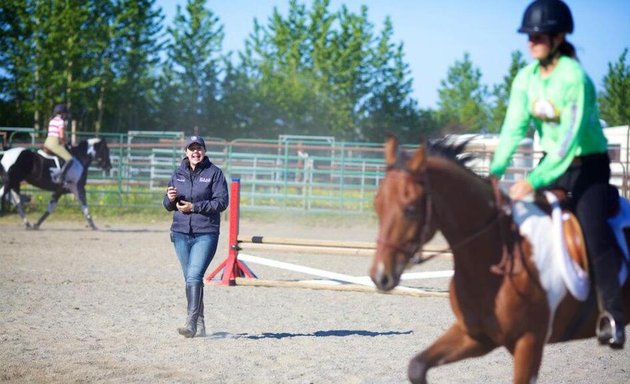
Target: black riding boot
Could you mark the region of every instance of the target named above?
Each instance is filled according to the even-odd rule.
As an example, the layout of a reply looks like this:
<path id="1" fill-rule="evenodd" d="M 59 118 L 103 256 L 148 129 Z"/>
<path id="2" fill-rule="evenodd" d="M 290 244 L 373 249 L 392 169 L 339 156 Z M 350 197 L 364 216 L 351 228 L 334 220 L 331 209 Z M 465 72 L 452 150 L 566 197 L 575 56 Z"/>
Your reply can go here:
<path id="1" fill-rule="evenodd" d="M 186 323 L 184 327 L 178 328 L 178 332 L 182 335 L 188 338 L 191 338 L 195 336 L 197 329 L 197 323 L 201 307 L 201 300 L 203 287 L 203 283 L 186 284 L 186 294 L 188 302 Z"/>
<path id="2" fill-rule="evenodd" d="M 200 308 L 199 315 L 197 319 L 197 333 L 196 331 L 195 337 L 206 337 L 206 333 L 204 317 L 204 312 L 203 291 L 203 284 L 201 288 Z"/>
<path id="3" fill-rule="evenodd" d="M 70 159 L 70 160 L 65 163 L 64 164 L 61 169 L 58 178 L 58 182 L 59 184 L 63 184 L 65 181 L 68 170 L 71 168 L 73 162 L 73 158 Z"/>
<path id="4" fill-rule="evenodd" d="M 597 323 L 596 331 L 598 340 L 600 344 L 608 344 L 611 348 L 618 349 L 623 348 L 625 341 L 625 327 L 622 295 L 618 280 L 618 271 L 615 258 L 610 254 L 602 255 L 593 261 L 596 290 L 600 313 Z"/>

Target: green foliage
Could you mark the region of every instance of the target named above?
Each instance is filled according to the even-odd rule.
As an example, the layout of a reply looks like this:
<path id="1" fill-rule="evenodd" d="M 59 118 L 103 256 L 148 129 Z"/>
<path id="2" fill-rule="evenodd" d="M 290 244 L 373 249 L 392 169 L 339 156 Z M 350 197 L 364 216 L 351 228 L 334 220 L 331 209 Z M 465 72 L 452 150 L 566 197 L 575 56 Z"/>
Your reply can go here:
<path id="1" fill-rule="evenodd" d="M 519 70 L 527 65 L 520 51 L 514 51 L 511 55 L 511 62 L 506 76 L 504 76 L 501 83 L 493 87 L 492 96 L 494 98 L 490 113 L 490 119 L 488 127 L 488 132 L 499 132 L 506 114 L 512 83 Z"/>
<path id="2" fill-rule="evenodd" d="M 161 114 L 162 120 L 159 125 L 164 129 L 174 128 L 188 132 L 202 128 L 201 133 L 217 137 L 221 132 L 213 119 L 221 108 L 217 100 L 220 87 L 219 75 L 222 59 L 223 26 L 219 25 L 219 20 L 212 11 L 205 8 L 206 0 L 187 0 L 185 14 L 179 5 L 172 27 L 167 28 L 170 39 L 166 48 L 168 59 L 163 69 L 160 85 L 169 91 L 162 92 L 160 110 L 166 112 Z"/>
<path id="3" fill-rule="evenodd" d="M 29 113 L 32 108 L 28 101 L 32 98 L 29 95 L 28 77 L 32 74 L 32 68 L 27 58 L 32 57 L 32 49 L 27 42 L 32 39 L 33 31 L 29 22 L 29 18 L 32 11 L 26 1 L 20 1 L 2 0 L 0 8 L 0 69 L 0 115 L 6 125 L 15 126 L 24 121 L 32 122 L 32 117 Z"/>
<path id="4" fill-rule="evenodd" d="M 254 19 L 251 32 L 241 52 L 223 52 L 223 25 L 204 0 L 188 0 L 166 29 L 163 15 L 155 0 L 96 0 L 76 1 L 0 0 L 0 114 L 3 126 L 28 126 L 44 130 L 54 103 L 69 103 L 79 131 L 125 132 L 131 130 L 177 130 L 189 133 L 196 127 L 201 134 L 226 138 L 274 138 L 281 134 L 326 135 L 342 140 L 381 142 L 387 132 L 395 133 L 402 142 L 414 144 L 437 134 L 487 131 L 498 132 L 504 116 L 512 80 L 525 63 L 520 52 L 513 52 L 510 67 L 500 83 L 489 87 L 482 83 L 480 70 L 475 67 L 467 52 L 449 68 L 440 86 L 438 109 L 421 110 L 412 95 L 412 79 L 402 43 L 394 42 L 394 25 L 388 17 L 380 28 L 370 22 L 368 8 L 364 5 L 356 14 L 343 5 L 337 10 L 331 9 L 331 0 L 312 0 L 308 5 L 297 0 L 290 0 L 286 15 L 276 10 L 263 22 Z M 610 63 L 600 100 L 602 118 L 612 125 L 629 123 L 629 91 L 627 48 L 616 63 Z"/>
<path id="5" fill-rule="evenodd" d="M 329 11 L 329 0 L 315 0 L 310 9 L 294 0 L 289 3 L 288 15 L 284 16 L 275 10 L 264 27 L 255 21 L 254 30 L 247 42 L 245 51 L 240 55 L 240 67 L 229 67 L 224 84 L 224 101 L 228 101 L 226 110 L 230 110 L 233 102 L 239 103 L 239 108 L 231 110 L 233 119 L 232 124 L 228 123 L 230 116 L 225 116 L 225 122 L 234 127 L 228 131 L 247 137 L 273 137 L 281 134 L 329 135 L 348 140 L 382 140 L 385 131 L 417 133 L 420 118 L 416 103 L 411 98 L 411 82 L 408 66 L 404 63 L 402 46 L 395 46 L 391 41 L 393 27 L 388 19 L 379 37 L 374 35 L 374 26 L 369 22 L 367 7 L 362 7 L 360 14 L 351 13 L 345 6 L 335 13 Z"/>
<path id="6" fill-rule="evenodd" d="M 160 59 L 159 55 L 163 47 L 162 34 L 162 24 L 164 17 L 160 9 L 155 10 L 155 0 L 116 0 L 114 4 L 114 12 L 115 18 L 112 25 L 114 32 L 111 42 L 115 53 L 112 65 L 112 70 L 115 76 L 111 93 L 112 97 L 111 102 L 107 103 L 111 111 L 103 125 L 108 131 L 119 132 L 130 130 L 151 129 L 155 122 L 154 112 L 157 104 L 156 73 Z"/>
<path id="7" fill-rule="evenodd" d="M 3 0 L 0 15 L 4 31 L 0 38 L 0 46 L 5 48 L 0 56 L 1 80 L 3 95 L 2 108 L 13 112 L 7 114 L 11 120 L 2 125 L 32 126 L 37 129 L 44 129 L 54 104 L 64 102 L 70 107 L 80 130 L 100 130 L 103 124 L 111 131 L 122 128 L 120 122 L 131 120 L 132 124 L 124 126 L 124 130 L 136 128 L 150 121 L 151 90 L 155 87 L 150 80 L 159 49 L 155 36 L 159 32 L 162 19 L 158 12 L 151 10 L 156 0 L 96 0 L 73 2 L 62 0 L 40 1 L 32 0 L 10 1 Z"/>
<path id="8" fill-rule="evenodd" d="M 447 78 L 441 81 L 441 86 L 438 91 L 439 97 L 439 118 L 443 125 L 445 133 L 479 132 L 487 127 L 488 117 L 488 110 L 486 102 L 488 92 L 486 86 L 481 84 L 482 72 L 473 66 L 468 53 L 464 53 L 463 61 L 458 60 L 448 69 Z"/>
<path id="9" fill-rule="evenodd" d="M 630 124 L 630 63 L 625 63 L 629 52 L 627 47 L 620 56 L 617 62 L 608 64 L 608 72 L 604 79 L 604 90 L 599 97 L 601 118 L 605 120 L 611 126 Z"/>
<path id="10" fill-rule="evenodd" d="M 423 126 L 420 122 L 421 116 L 415 100 L 411 98 L 412 90 L 412 82 L 408 64 L 404 62 L 403 44 L 396 46 L 391 42 L 393 31 L 391 21 L 387 19 L 383 30 L 376 44 L 376 53 L 371 56 L 371 63 L 374 68 L 374 72 L 370 78 L 369 87 L 372 96 L 366 102 L 366 117 L 363 122 L 363 136 L 370 141 L 383 141 L 387 132 L 394 133 L 402 142 L 419 143 L 421 139 L 421 133 Z M 425 128 L 425 136 L 429 134 Z"/>

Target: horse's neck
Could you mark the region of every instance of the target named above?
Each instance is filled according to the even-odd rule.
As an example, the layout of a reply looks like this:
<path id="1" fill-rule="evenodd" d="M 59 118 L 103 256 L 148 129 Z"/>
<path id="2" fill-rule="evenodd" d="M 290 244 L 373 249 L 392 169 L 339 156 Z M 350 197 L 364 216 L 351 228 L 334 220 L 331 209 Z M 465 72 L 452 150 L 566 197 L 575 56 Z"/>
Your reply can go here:
<path id="1" fill-rule="evenodd" d="M 496 209 L 492 188 L 479 177 L 470 171 L 448 159 L 430 157 L 427 170 L 433 202 L 440 230 L 451 245 L 483 229 L 496 215 Z"/>
<path id="2" fill-rule="evenodd" d="M 87 142 L 83 141 L 76 146 L 77 147 L 72 147 L 71 154 L 72 152 L 73 157 L 77 158 L 82 164 L 85 167 L 87 167 L 91 161 L 91 156 L 87 153 L 88 151 L 88 146 Z"/>

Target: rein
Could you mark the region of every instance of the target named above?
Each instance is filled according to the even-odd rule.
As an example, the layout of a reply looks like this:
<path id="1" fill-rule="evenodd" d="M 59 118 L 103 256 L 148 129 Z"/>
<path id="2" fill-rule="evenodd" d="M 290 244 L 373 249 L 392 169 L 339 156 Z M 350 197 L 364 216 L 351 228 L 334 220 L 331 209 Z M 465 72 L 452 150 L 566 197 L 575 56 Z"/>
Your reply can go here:
<path id="1" fill-rule="evenodd" d="M 379 238 L 376 242 L 384 245 L 386 247 L 402 253 L 408 257 L 415 264 L 420 264 L 430 259 L 439 254 L 459 248 L 471 242 L 487 232 L 500 220 L 503 215 L 500 207 L 490 221 L 482 226 L 480 229 L 467 236 L 453 245 L 450 245 L 432 253 L 426 257 L 416 257 L 415 254 L 420 250 L 427 240 L 429 233 L 429 227 L 428 223 L 430 223 L 433 215 L 431 193 L 428 178 L 412 174 L 409 170 L 393 166 L 387 167 L 387 172 L 394 170 L 399 170 L 405 173 L 404 178 L 422 186 L 425 190 L 425 206 L 426 218 L 417 242 L 411 240 L 401 246 L 384 240 Z M 493 183 L 493 188 L 497 188 Z M 497 189 L 494 194 L 498 193 Z"/>
<path id="2" fill-rule="evenodd" d="M 425 257 L 413 257 L 412 259 L 414 264 L 420 264 L 436 256 L 441 253 L 445 253 L 450 250 L 454 250 L 463 246 L 471 242 L 482 235 L 488 231 L 500 220 L 501 216 L 498 212 L 492 219 L 479 230 L 469 235 L 455 244 L 445 247 L 434 252 Z M 417 247 L 420 248 L 420 245 Z"/>

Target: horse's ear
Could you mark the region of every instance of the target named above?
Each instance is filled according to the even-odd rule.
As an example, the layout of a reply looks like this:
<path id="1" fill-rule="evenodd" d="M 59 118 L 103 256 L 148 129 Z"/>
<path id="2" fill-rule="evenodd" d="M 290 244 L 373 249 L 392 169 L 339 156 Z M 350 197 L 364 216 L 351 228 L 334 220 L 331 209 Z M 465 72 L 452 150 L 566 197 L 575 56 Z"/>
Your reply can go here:
<path id="1" fill-rule="evenodd" d="M 389 166 L 393 165 L 396 161 L 397 156 L 398 152 L 398 148 L 399 144 L 397 139 L 393 134 L 388 134 L 385 143 L 384 155 L 385 159 L 385 165 Z"/>
<path id="2" fill-rule="evenodd" d="M 409 168 L 412 172 L 419 171 L 423 165 L 426 157 L 426 149 L 424 145 L 420 145 L 418 149 L 416 151 L 413 156 L 409 161 L 408 166 Z"/>

